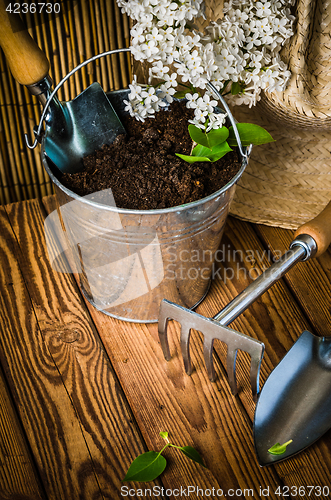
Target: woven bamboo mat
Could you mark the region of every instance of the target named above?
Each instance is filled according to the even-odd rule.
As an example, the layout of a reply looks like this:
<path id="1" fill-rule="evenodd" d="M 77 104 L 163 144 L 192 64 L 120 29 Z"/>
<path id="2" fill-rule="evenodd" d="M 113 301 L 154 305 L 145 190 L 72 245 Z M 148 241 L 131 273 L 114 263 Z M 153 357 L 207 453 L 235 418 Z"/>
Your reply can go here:
<path id="1" fill-rule="evenodd" d="M 74 67 L 90 57 L 104 51 L 129 46 L 129 36 L 130 30 L 128 17 L 122 15 L 115 0 L 67 0 L 61 2 L 61 13 L 57 16 L 43 13 L 27 14 L 24 19 L 31 35 L 50 61 L 50 75 L 55 85 Z M 33 128 L 39 121 L 41 110 L 36 98 L 31 96 L 27 90 L 15 82 L 9 71 L 0 48 L 0 203 L 4 204 L 42 196 L 52 193 L 52 185 L 42 166 L 39 146 L 31 152 L 24 143 L 24 132 L 33 137 Z M 60 100 L 71 100 L 94 81 L 98 81 L 105 91 L 126 87 L 131 80 L 131 62 L 127 54 L 108 56 L 90 64 L 74 75 L 60 90 L 58 94 Z"/>
<path id="2" fill-rule="evenodd" d="M 283 48 L 282 57 L 292 70 L 292 77 L 286 90 L 282 93 L 264 94 L 261 102 L 253 109 L 242 106 L 233 108 L 237 120 L 257 123 L 265 127 L 276 139 L 275 143 L 254 148 L 248 167 L 238 185 L 231 212 L 236 217 L 253 222 L 289 228 L 295 228 L 318 213 L 327 203 L 331 197 L 331 170 L 330 166 L 331 146 L 330 120 L 331 50 L 329 35 L 331 28 L 331 5 L 325 0 L 297 0 L 294 13 L 297 19 L 295 34 L 288 45 Z M 129 20 L 120 13 L 115 0 L 68 0 L 61 3 L 63 7 L 61 14 L 53 19 L 35 15 L 27 19 L 31 34 L 50 60 L 52 78 L 56 83 L 75 66 L 89 57 L 105 50 L 129 46 Z M 13 80 L 7 69 L 6 64 L 0 51 L 1 82 L 0 87 L 0 204 L 50 194 L 52 186 L 42 166 L 38 148 L 30 152 L 23 141 L 24 132 L 28 131 L 32 137 L 32 128 L 39 121 L 40 109 L 35 98 Z M 60 99 L 67 100 L 72 99 L 96 79 L 107 90 L 126 87 L 131 78 L 130 73 L 131 63 L 126 53 L 101 59 L 75 74 L 59 93 Z M 199 29 L 222 16 L 223 1 L 206 0 L 206 21 L 200 20 Z M 133 73 L 141 71 L 140 63 L 133 63 Z"/>

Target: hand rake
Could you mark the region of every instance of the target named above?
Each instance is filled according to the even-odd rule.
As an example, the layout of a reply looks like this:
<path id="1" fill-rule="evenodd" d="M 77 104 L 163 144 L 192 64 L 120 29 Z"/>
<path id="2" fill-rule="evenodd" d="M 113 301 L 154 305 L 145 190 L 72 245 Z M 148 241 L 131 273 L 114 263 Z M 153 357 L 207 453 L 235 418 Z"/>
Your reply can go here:
<path id="1" fill-rule="evenodd" d="M 264 343 L 227 327 L 236 318 L 251 304 L 266 291 L 299 261 L 305 261 L 316 255 L 321 255 L 326 249 L 330 240 L 330 235 L 325 236 L 325 226 L 331 227 L 329 218 L 331 206 L 331 201 L 327 208 L 311 222 L 305 224 L 298 229 L 288 251 L 276 262 L 274 263 L 223 309 L 212 318 L 206 318 L 192 311 L 167 300 L 163 300 L 160 307 L 159 320 L 159 337 L 165 359 L 169 361 L 171 359 L 167 335 L 167 327 L 169 318 L 178 321 L 181 326 L 180 345 L 186 372 L 189 376 L 192 372 L 189 347 L 191 328 L 203 333 L 204 338 L 203 345 L 204 359 L 210 381 L 215 381 L 215 374 L 212 355 L 214 339 L 219 339 L 227 344 L 227 372 L 231 390 L 234 395 L 238 393 L 236 378 L 236 358 L 238 349 L 248 352 L 251 356 L 250 379 L 254 401 L 256 401 L 259 391 L 259 373 L 264 351 Z M 331 233 L 330 227 L 327 232 Z"/>

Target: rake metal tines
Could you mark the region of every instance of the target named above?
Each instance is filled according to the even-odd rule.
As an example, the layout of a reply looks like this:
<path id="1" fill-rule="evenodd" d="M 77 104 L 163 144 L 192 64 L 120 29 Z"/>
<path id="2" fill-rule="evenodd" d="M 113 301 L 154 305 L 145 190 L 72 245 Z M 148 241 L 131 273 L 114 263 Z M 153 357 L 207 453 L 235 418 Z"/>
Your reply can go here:
<path id="1" fill-rule="evenodd" d="M 213 318 L 207 318 L 192 311 L 167 300 L 163 300 L 161 304 L 159 316 L 159 337 L 165 359 L 169 361 L 171 357 L 167 335 L 167 327 L 169 319 L 173 319 L 181 324 L 181 334 L 180 339 L 181 349 L 185 370 L 188 375 L 191 375 L 192 369 L 189 345 L 191 329 L 197 330 L 204 334 L 203 350 L 205 363 L 208 375 L 211 381 L 215 382 L 215 373 L 213 361 L 213 343 L 216 338 L 227 344 L 227 372 L 229 383 L 231 390 L 234 395 L 238 393 L 236 378 L 236 360 L 238 348 L 250 354 L 251 358 L 250 375 L 250 379 L 254 401 L 256 401 L 259 391 L 259 373 L 264 351 L 264 345 L 262 342 L 222 325 Z"/>

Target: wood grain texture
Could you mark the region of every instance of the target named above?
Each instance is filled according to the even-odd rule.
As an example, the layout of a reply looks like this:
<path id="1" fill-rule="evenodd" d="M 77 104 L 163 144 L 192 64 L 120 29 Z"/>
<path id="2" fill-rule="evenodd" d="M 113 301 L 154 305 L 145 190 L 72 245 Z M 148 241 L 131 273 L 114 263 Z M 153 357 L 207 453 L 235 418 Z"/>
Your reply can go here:
<path id="1" fill-rule="evenodd" d="M 7 11 L 5 2 L 0 2 L 0 44 L 4 52 L 12 74 L 16 81 L 23 85 L 32 85 L 42 80 L 47 75 L 49 68 L 49 62 L 41 50 L 30 36 L 18 14 L 12 14 Z"/>
<path id="2" fill-rule="evenodd" d="M 41 477 L 48 497 L 53 500 L 114 498 L 113 493 L 119 491 L 129 463 L 140 453 L 146 451 L 132 414 L 85 308 L 72 276 L 53 272 L 47 257 L 43 232 L 43 216 L 40 203 L 36 201 L 8 206 L 9 221 L 3 209 L 1 211 L 1 270 L 0 275 L 1 299 L 1 342 L 0 357 Z"/>
<path id="3" fill-rule="evenodd" d="M 315 332 L 322 329 L 330 319 L 330 253 L 310 262 L 300 263 L 253 304 L 236 320 L 231 324 L 232 328 L 257 338 L 265 343 L 265 354 L 261 369 L 261 383 L 265 381 L 266 377 L 282 358 L 305 329 Z M 225 252 L 225 258 L 221 265 L 221 277 L 231 276 L 228 280 L 215 283 L 210 297 L 212 305 L 206 300 L 199 308 L 209 310 L 201 314 L 212 316 L 219 309 L 246 287 L 250 282 L 288 249 L 293 237 L 292 231 L 264 226 L 258 226 L 259 239 L 255 231 L 256 226 L 229 217 L 222 244 Z M 329 431 L 323 438 L 303 452 L 291 459 L 276 465 L 275 469 L 286 486 L 330 484 L 331 457 L 327 458 L 327 450 L 331 444 L 331 432 Z M 244 364 L 238 371 L 238 378 L 244 379 L 249 367 Z M 245 392 L 240 395 L 244 405 L 248 410 L 248 401 Z M 317 304 L 321 304 L 319 313 Z M 308 492 L 303 498 L 309 498 Z M 224 296 L 228 296 L 228 300 L 224 300 Z"/>
<path id="4" fill-rule="evenodd" d="M 250 491 L 259 499 L 260 488 L 270 488 L 269 499 L 280 499 L 275 492 L 278 486 L 330 485 L 330 432 L 307 450 L 296 457 L 271 467 L 260 468 L 256 461 L 252 436 L 253 403 L 249 383 L 249 356 L 239 353 L 237 372 L 240 391 L 238 398 L 231 395 L 224 369 L 225 347 L 216 343 L 215 353 L 216 383 L 210 383 L 203 362 L 201 334 L 193 332 L 190 346 L 194 368 L 191 378 L 184 373 L 179 344 L 179 326 L 171 321 L 169 335 L 172 358 L 169 363 L 164 360 L 158 339 L 157 324 L 136 324 L 123 322 L 107 316 L 84 303 L 73 276 L 53 272 L 47 257 L 43 232 L 44 206 L 48 214 L 55 209 L 55 197 L 46 197 L 42 203 L 34 201 L 12 205 L 1 211 L 0 227 L 2 238 L 0 249 L 1 325 L 0 358 L 48 498 L 103 498 L 120 499 L 121 479 L 135 456 L 148 449 L 159 450 L 164 444 L 158 433 L 167 429 L 173 444 L 194 446 L 201 454 L 208 470 L 189 461 L 173 448 L 164 451 L 169 464 L 159 483 L 127 484 L 134 488 L 151 488 L 155 484 L 165 489 L 196 487 L 190 498 L 201 498 L 201 491 L 216 489 Z M 213 316 L 266 267 L 275 254 L 279 256 L 290 232 L 274 232 L 273 249 L 268 253 L 268 236 L 261 230 L 257 233 L 252 225 L 229 218 L 222 242 L 213 284 L 207 297 L 197 310 L 204 316 Z M 280 280 L 230 326 L 266 343 L 266 351 L 261 375 L 262 383 L 304 328 L 316 330 L 327 315 L 310 315 L 291 282 Z M 315 279 L 309 282 L 310 293 L 320 301 L 329 285 L 330 259 L 330 254 L 315 261 L 315 276 L 324 277 L 322 288 Z M 310 499 L 308 493 L 301 498 Z"/>
<path id="5" fill-rule="evenodd" d="M 287 273 L 285 279 L 297 301 L 299 302 L 304 313 L 311 323 L 316 334 L 322 336 L 331 334 L 331 247 L 324 254 L 319 257 L 303 263 L 299 263 L 295 268 Z M 258 230 L 273 254 L 277 248 L 284 252 L 288 248 L 293 238 L 293 232 L 279 228 L 273 228 L 258 225 Z"/>
<path id="6" fill-rule="evenodd" d="M 296 237 L 300 235 L 307 234 L 312 237 L 315 241 L 317 246 L 317 251 L 315 257 L 318 257 L 324 253 L 328 248 L 331 242 L 331 200 L 321 213 L 312 220 L 306 223 L 302 226 L 297 229 L 294 236 Z"/>
<path id="7" fill-rule="evenodd" d="M 5 500 L 15 498 L 30 498 L 36 500 L 45 500 L 45 498 L 42 487 L 29 452 L 29 447 L 16 413 L 4 376 L 0 366 L 0 500 Z"/>
<path id="8" fill-rule="evenodd" d="M 196 336 L 190 341 L 195 370 L 191 378 L 184 374 L 178 343 L 179 329 L 174 323 L 170 328 L 171 349 L 174 354 L 170 364 L 164 361 L 158 341 L 156 325 L 131 325 L 109 318 L 88 305 L 104 344 L 125 390 L 145 439 L 152 449 L 159 445 L 158 431 L 167 429 L 178 444 L 190 443 L 200 451 L 209 468 L 209 472 L 194 469 L 187 463 L 176 463 L 175 471 L 170 468 L 163 477 L 164 484 L 177 485 L 179 481 L 190 484 L 194 481 L 203 487 L 250 488 L 257 491 L 260 485 L 270 486 L 270 491 L 276 491 L 276 485 L 295 486 L 313 484 L 327 484 L 329 477 L 330 459 L 326 455 L 326 446 L 323 441 L 313 446 L 305 452 L 281 465 L 261 470 L 256 462 L 251 435 L 251 420 L 254 408 L 247 382 L 248 361 L 243 355 L 238 368 L 238 378 L 244 389 L 237 399 L 230 394 L 223 367 L 216 361 L 217 370 L 220 375 L 217 384 L 210 384 L 203 364 L 201 338 Z M 284 283 L 280 281 L 274 289 L 269 291 L 232 325 L 240 331 L 266 342 L 267 352 L 262 370 L 262 381 L 290 347 L 301 331 L 309 325 Z M 224 241 L 230 250 L 230 258 L 225 257 L 224 270 L 234 268 L 234 276 L 225 282 L 215 282 L 207 298 L 199 308 L 199 312 L 207 317 L 214 314 L 249 283 L 252 277 L 270 264 L 264 249 L 250 225 L 230 220 Z M 242 258 L 252 248 L 257 259 L 253 265 Z M 232 258 L 234 250 L 239 258 Z M 272 492 L 269 498 L 278 498 Z M 237 274 L 237 264 L 241 264 Z"/>
<path id="9" fill-rule="evenodd" d="M 61 5 L 61 14 L 56 16 L 47 14 L 43 8 L 40 14 L 38 8 L 36 13 L 28 13 L 23 16 L 25 22 L 28 26 L 30 34 L 45 54 L 50 63 L 50 74 L 55 85 L 71 70 L 80 63 L 108 48 L 116 49 L 129 46 L 129 18 L 121 13 L 115 0 L 62 0 Z M 52 193 L 52 184 L 42 165 L 39 148 L 30 151 L 24 143 L 24 133 L 28 132 L 30 138 L 34 137 L 33 128 L 39 122 L 41 111 L 36 98 L 31 96 L 27 90 L 14 81 L 2 50 L 0 49 L 0 179 L 0 203 L 3 204 L 21 200 L 45 196 Z M 58 96 L 60 100 L 71 100 L 86 88 L 94 81 L 98 81 L 105 91 L 126 87 L 131 80 L 130 54 L 112 55 L 90 64 L 74 75 L 59 91 Z"/>
<path id="10" fill-rule="evenodd" d="M 106 316 L 87 304 L 108 353 L 117 372 L 140 427 L 150 449 L 156 449 L 161 446 L 159 432 L 167 429 L 174 443 L 181 445 L 188 444 L 195 446 L 201 453 L 210 471 L 204 470 L 184 461 L 177 461 L 163 475 L 162 480 L 166 487 L 177 487 L 181 485 L 198 484 L 202 488 L 252 488 L 257 490 L 260 485 L 269 485 L 275 490 L 279 482 L 278 476 L 273 469 L 260 469 L 256 462 L 253 445 L 251 420 L 240 399 L 232 396 L 227 383 L 223 368 L 218 365 L 218 371 L 223 370 L 223 374 L 216 384 L 210 384 L 202 359 L 202 346 L 199 337 L 191 342 L 192 355 L 196 369 L 190 378 L 183 373 L 182 361 L 178 353 L 178 328 L 171 324 L 170 339 L 176 353 L 169 364 L 164 360 L 158 340 L 157 325 L 142 325 L 122 322 Z M 48 198 L 45 202 L 49 213 L 54 207 L 53 200 Z M 246 397 L 252 406 L 251 394 Z"/>

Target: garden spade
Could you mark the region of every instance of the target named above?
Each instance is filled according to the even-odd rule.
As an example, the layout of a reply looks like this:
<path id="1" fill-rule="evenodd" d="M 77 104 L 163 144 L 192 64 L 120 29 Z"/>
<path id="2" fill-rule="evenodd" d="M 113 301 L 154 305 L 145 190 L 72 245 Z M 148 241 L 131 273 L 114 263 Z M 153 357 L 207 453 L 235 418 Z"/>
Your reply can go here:
<path id="1" fill-rule="evenodd" d="M 262 388 L 256 407 L 254 421 L 254 438 L 256 454 L 260 465 L 265 466 L 288 458 L 306 448 L 322 436 L 331 426 L 331 338 L 318 337 L 305 330 L 282 360 L 272 372 Z M 277 443 L 281 444 L 288 443 L 284 452 L 277 456 L 267 451 Z"/>
<path id="2" fill-rule="evenodd" d="M 325 432 L 331 428 L 331 337 L 318 337 L 308 331 L 304 331 L 292 347 L 268 377 L 261 391 L 257 402 L 254 419 L 254 440 L 257 457 L 261 466 L 271 464 L 291 457 L 309 446 L 322 436 Z M 328 246 L 331 240 L 331 201 L 326 208 L 317 218 L 303 226 L 298 232 L 305 232 L 311 235 L 317 243 L 317 255 L 321 254 Z M 281 454 L 271 454 L 268 450 L 277 444 L 282 445 L 288 443 Z"/>
<path id="3" fill-rule="evenodd" d="M 164 356 L 169 361 L 170 357 L 167 329 L 169 318 L 179 322 L 181 326 L 181 349 L 186 372 L 190 375 L 192 371 L 189 348 L 190 334 L 192 328 L 203 333 L 204 358 L 210 380 L 215 380 L 212 355 L 214 339 L 219 339 L 227 344 L 227 371 L 230 386 L 233 394 L 237 394 L 237 387 L 235 370 L 237 350 L 241 349 L 251 355 L 251 383 L 254 401 L 257 400 L 259 392 L 259 372 L 264 350 L 264 343 L 227 327 L 235 319 L 251 304 L 297 263 L 322 254 L 328 247 L 331 241 L 331 201 L 327 206 L 316 218 L 300 227 L 295 234 L 289 250 L 265 271 L 221 311 L 212 318 L 206 318 L 192 311 L 167 300 L 161 302 L 159 317 L 159 337 Z M 296 452 L 311 443 L 331 426 L 331 406 L 330 402 L 331 376 L 331 341 L 325 338 L 317 338 L 305 332 L 303 336 L 293 348 L 294 354 L 284 358 L 280 367 L 265 385 L 258 401 L 255 423 L 255 432 L 258 453 L 262 461 L 266 461 L 266 453 L 269 461 L 276 461 L 275 456 L 269 456 L 266 450 L 278 442 L 274 441 L 279 430 L 281 442 L 286 429 L 290 430 L 288 440 L 293 439 L 292 435 L 302 436 L 292 447 Z"/>
<path id="4" fill-rule="evenodd" d="M 101 148 L 103 144 L 110 144 L 120 132 L 125 134 L 125 130 L 106 95 L 98 83 L 94 83 L 74 99 L 68 102 L 60 102 L 55 95 L 60 85 L 59 83 L 52 93 L 50 80 L 48 76 L 49 63 L 46 57 L 36 44 L 25 28 L 19 15 L 7 12 L 5 0 L 0 0 L 0 44 L 3 50 L 14 78 L 22 85 L 26 85 L 29 91 L 38 97 L 44 108 L 34 143 L 31 147 L 27 141 L 28 146 L 32 149 L 41 141 L 42 123 L 45 119 L 44 149 L 47 156 L 60 171 L 66 173 L 74 173 L 83 169 L 82 158 Z M 61 84 L 78 69 L 81 65 L 67 75 Z"/>

